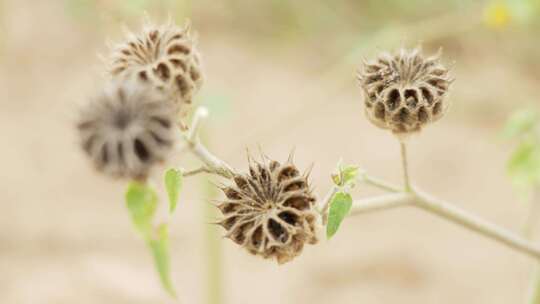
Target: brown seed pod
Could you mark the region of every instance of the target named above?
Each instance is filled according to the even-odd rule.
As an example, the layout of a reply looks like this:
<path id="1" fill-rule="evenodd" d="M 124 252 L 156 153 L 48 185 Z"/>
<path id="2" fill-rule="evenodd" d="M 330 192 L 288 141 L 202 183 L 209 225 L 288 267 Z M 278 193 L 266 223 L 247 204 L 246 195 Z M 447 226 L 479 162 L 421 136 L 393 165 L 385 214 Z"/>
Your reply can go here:
<path id="1" fill-rule="evenodd" d="M 158 26 L 147 22 L 143 29 L 141 34 L 137 35 L 129 33 L 126 41 L 113 47 L 109 62 L 109 72 L 113 77 L 130 78 L 134 77 L 141 81 L 148 83 L 157 88 L 168 91 L 174 99 L 180 118 L 186 115 L 191 107 L 192 99 L 201 87 L 203 80 L 199 54 L 196 48 L 196 39 L 191 35 L 189 21 L 182 29 L 171 22 Z"/>
<path id="2" fill-rule="evenodd" d="M 231 179 L 232 185 L 222 189 L 227 198 L 218 205 L 225 218 L 219 223 L 227 230 L 226 236 L 243 247 L 252 254 L 268 258 L 276 259 L 279 264 L 286 263 L 300 254 L 305 243 L 314 244 L 318 241 L 316 236 L 319 219 L 318 213 L 314 209 L 316 199 L 312 194 L 308 184 L 307 175 L 301 175 L 290 158 L 286 163 L 281 164 L 276 161 L 270 161 L 261 163 L 250 161 L 249 174 L 243 175 L 237 174 Z"/>
<path id="3" fill-rule="evenodd" d="M 170 100 L 170 97 L 162 92 L 135 82 L 116 82 L 111 83 L 102 93 L 83 108 L 77 126 L 83 149 L 98 170 L 115 177 L 124 177 L 141 180 L 145 179 L 153 165 L 166 159 L 175 144 L 175 120 L 174 107 Z"/>
<path id="4" fill-rule="evenodd" d="M 440 52 L 434 56 L 425 58 L 418 47 L 411 50 L 402 49 L 396 54 L 383 53 L 374 60 L 364 63 L 358 74 L 360 84 L 364 92 L 365 112 L 370 122 L 383 129 L 389 129 L 394 133 L 401 136 L 418 131 L 430 122 L 434 122 L 444 116 L 449 104 L 445 99 L 453 78 L 449 76 L 449 71 L 440 63 Z"/>

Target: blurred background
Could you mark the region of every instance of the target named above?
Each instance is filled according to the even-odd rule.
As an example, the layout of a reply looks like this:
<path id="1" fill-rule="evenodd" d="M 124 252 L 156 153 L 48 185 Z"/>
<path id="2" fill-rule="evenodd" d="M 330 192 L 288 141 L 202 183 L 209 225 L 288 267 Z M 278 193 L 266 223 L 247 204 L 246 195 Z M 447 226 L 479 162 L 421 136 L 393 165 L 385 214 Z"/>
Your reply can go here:
<path id="1" fill-rule="evenodd" d="M 255 150 L 259 144 L 269 156 L 283 161 L 295 146 L 297 164 L 303 169 L 314 163 L 312 175 L 315 192 L 322 197 L 332 184 L 329 176 L 339 159 L 356 164 L 373 174 L 397 183 L 401 178 L 398 142 L 388 133 L 371 126 L 364 116 L 361 91 L 354 79 L 359 63 L 383 50 L 422 45 L 427 54 L 443 48 L 443 61 L 452 67 L 456 80 L 450 95 L 452 106 L 444 119 L 429 127 L 409 143 L 410 169 L 414 181 L 430 192 L 519 234 L 529 214 L 529 202 L 516 193 L 504 170 L 514 145 L 499 136 L 506 119 L 514 110 L 540 102 L 540 2 L 532 0 L 513 1 L 347 0 L 268 0 L 262 1 L 240 0 L 0 0 L 0 151 L 2 206 L 0 213 L 0 303 L 12 304 L 41 303 L 174 303 L 161 288 L 146 246 L 135 233 L 123 201 L 125 184 L 98 175 L 80 152 L 74 125 L 78 107 L 102 86 L 103 67 L 97 55 L 107 53 L 106 41 L 121 41 L 124 25 L 137 32 L 145 12 L 159 23 L 170 15 L 181 25 L 189 17 L 198 35 L 207 80 L 196 102 L 207 106 L 211 114 L 203 127 L 206 141 L 214 152 L 239 170 L 246 170 L 245 147 Z M 306 247 L 302 256 L 283 266 L 249 255 L 228 240 L 220 240 L 221 230 L 206 224 L 214 219 L 206 206 L 214 194 L 200 177 L 186 180 L 179 207 L 170 222 L 172 272 L 180 303 L 524 303 L 533 266 L 533 260 L 421 211 L 408 208 L 347 218 L 335 238 Z M 172 164 L 195 169 L 199 162 L 188 155 L 178 155 Z M 353 191 L 356 199 L 379 193 L 361 184 Z"/>

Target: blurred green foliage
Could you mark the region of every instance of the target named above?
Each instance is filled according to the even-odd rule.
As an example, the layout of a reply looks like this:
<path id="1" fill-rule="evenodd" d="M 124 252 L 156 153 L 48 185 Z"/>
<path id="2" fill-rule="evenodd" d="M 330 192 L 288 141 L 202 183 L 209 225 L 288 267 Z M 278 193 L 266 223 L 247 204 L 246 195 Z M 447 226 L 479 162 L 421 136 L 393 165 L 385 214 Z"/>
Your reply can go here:
<path id="1" fill-rule="evenodd" d="M 147 241 L 149 247 L 150 247 L 154 260 L 155 266 L 157 270 L 163 287 L 171 296 L 176 298 L 176 293 L 173 286 L 171 279 L 170 270 L 169 243 L 168 228 L 166 224 L 161 224 L 156 228 L 155 233 L 153 237 Z"/>
<path id="2" fill-rule="evenodd" d="M 484 12 L 484 23 L 489 27 L 495 29 L 502 29 L 512 25 L 527 26 L 539 21 L 540 5 L 540 1 L 536 0 L 491 0 L 486 6 Z"/>
<path id="3" fill-rule="evenodd" d="M 162 17 L 171 16 L 181 23 L 186 17 L 197 18 L 204 16 L 213 18 L 213 23 L 217 22 L 261 36 L 285 38 L 289 37 L 333 35 L 349 35 L 368 34 L 383 28 L 420 22 L 449 14 L 462 15 L 470 15 L 473 19 L 466 21 L 474 24 L 482 23 L 491 28 L 503 28 L 511 24 L 524 25 L 537 24 L 540 18 L 540 0 L 491 0 L 485 1 L 449 0 L 445 1 L 423 0 L 370 0 L 362 1 L 340 0 L 331 1 L 315 0 L 292 1 L 282 0 L 268 0 L 255 3 L 249 0 L 222 0 L 218 3 L 213 0 L 113 0 L 109 1 L 89 0 L 64 0 L 69 13 L 79 18 L 97 20 L 95 17 L 104 14 L 112 15 L 119 19 L 141 16 L 146 13 Z M 456 20 L 456 26 L 460 27 L 462 20 Z"/>
<path id="4" fill-rule="evenodd" d="M 142 236 L 152 253 L 155 266 L 160 278 L 163 287 L 171 296 L 176 297 L 176 294 L 172 285 L 170 277 L 170 263 L 169 254 L 167 224 L 161 224 L 156 227 L 154 227 L 152 222 L 158 205 L 158 197 L 156 192 L 148 185 L 137 182 L 132 182 L 128 185 L 125 197 L 126 205 L 135 226 Z"/>
<path id="5" fill-rule="evenodd" d="M 170 17 L 182 24 L 191 13 L 191 0 L 113 0 L 109 1 L 89 0 L 64 0 L 67 13 L 78 20 L 93 23 L 101 23 L 106 17 L 124 23 L 130 19 L 143 17 L 147 14 L 153 17 L 162 18 L 166 18 Z"/>
<path id="6" fill-rule="evenodd" d="M 167 170 L 164 177 L 164 181 L 169 200 L 169 205 L 170 207 L 169 210 L 171 214 L 175 211 L 178 201 L 183 182 L 183 175 L 182 171 L 177 169 L 172 168 Z"/>
<path id="7" fill-rule="evenodd" d="M 126 204 L 134 224 L 140 233 L 146 238 L 150 237 L 152 230 L 152 219 L 156 211 L 158 200 L 156 192 L 148 186 L 137 182 L 131 182 L 128 186 L 125 196 Z"/>
<path id="8" fill-rule="evenodd" d="M 528 196 L 534 188 L 540 186 L 540 114 L 535 108 L 528 108 L 519 110 L 512 114 L 508 120 L 503 131 L 503 136 L 508 139 L 517 140 L 517 147 L 513 152 L 507 164 L 507 170 L 513 184 L 522 195 Z"/>

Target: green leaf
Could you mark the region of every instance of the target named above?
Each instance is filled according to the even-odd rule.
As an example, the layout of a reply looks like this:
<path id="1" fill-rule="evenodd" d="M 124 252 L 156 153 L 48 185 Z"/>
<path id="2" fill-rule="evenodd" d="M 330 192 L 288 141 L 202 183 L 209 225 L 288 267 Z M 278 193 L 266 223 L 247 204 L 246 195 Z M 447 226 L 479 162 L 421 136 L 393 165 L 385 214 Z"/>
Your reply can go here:
<path id="1" fill-rule="evenodd" d="M 341 162 L 338 165 L 337 172 L 333 174 L 332 175 L 332 179 L 335 185 L 342 187 L 347 186 L 351 186 L 352 188 L 355 184 L 358 176 L 359 171 L 359 167 L 350 165 L 342 165 Z"/>
<path id="2" fill-rule="evenodd" d="M 523 109 L 515 112 L 511 115 L 506 124 L 502 134 L 506 138 L 513 138 L 521 136 L 526 134 L 533 130 L 540 120 L 540 116 L 537 110 L 531 109 Z"/>
<path id="3" fill-rule="evenodd" d="M 348 193 L 342 192 L 338 192 L 332 197 L 328 218 L 327 231 L 327 238 L 329 239 L 336 233 L 340 226 L 342 221 L 347 215 L 349 213 L 352 206 L 352 196 Z"/>
<path id="4" fill-rule="evenodd" d="M 507 165 L 508 174 L 512 180 L 512 183 L 521 191 L 529 192 L 534 187 L 540 184 L 540 143 L 535 140 L 525 140 L 527 141 L 522 141 L 512 155 Z"/>
<path id="5" fill-rule="evenodd" d="M 359 167 L 355 166 L 347 166 L 343 168 L 342 169 L 342 181 L 343 185 L 349 185 L 353 186 L 355 185 L 359 170 Z"/>
<path id="6" fill-rule="evenodd" d="M 182 171 L 172 168 L 165 173 L 164 181 L 165 179 L 165 184 L 168 195 L 170 206 L 170 213 L 173 213 L 175 211 L 179 197 L 179 194 L 182 187 L 183 181 L 183 175 Z"/>
<path id="7" fill-rule="evenodd" d="M 120 7 L 122 11 L 122 13 L 129 15 L 138 15 L 142 13 L 149 8 L 152 1 L 148 0 L 128 0 L 130 1 L 125 1 L 121 2 L 122 6 Z"/>
<path id="8" fill-rule="evenodd" d="M 151 225 L 152 218 L 156 210 L 158 201 L 156 192 L 146 185 L 136 182 L 131 182 L 128 186 L 125 196 L 126 204 L 134 224 L 141 234 L 146 237 L 149 236 L 152 231 L 152 223 Z"/>
<path id="9" fill-rule="evenodd" d="M 162 224 L 156 229 L 155 234 L 148 242 L 148 244 L 152 252 L 156 269 L 160 277 L 160 280 L 163 287 L 171 296 L 176 297 L 176 293 L 173 286 L 171 279 L 170 270 L 170 263 L 167 224 Z"/>

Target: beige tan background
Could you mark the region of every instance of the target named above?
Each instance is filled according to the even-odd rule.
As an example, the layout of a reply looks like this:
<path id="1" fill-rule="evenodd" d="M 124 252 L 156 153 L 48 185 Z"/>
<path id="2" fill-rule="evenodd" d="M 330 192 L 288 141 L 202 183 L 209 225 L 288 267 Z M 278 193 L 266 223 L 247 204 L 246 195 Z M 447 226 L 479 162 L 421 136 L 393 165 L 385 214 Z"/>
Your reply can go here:
<path id="1" fill-rule="evenodd" d="M 322 1 L 298 1 L 202 0 L 194 1 L 2 0 L 0 12 L 0 194 L 0 304 L 67 303 L 172 303 L 160 286 L 146 247 L 135 233 L 123 202 L 124 183 L 96 174 L 79 150 L 74 124 L 78 107 L 101 86 L 101 66 L 97 54 L 106 52 L 105 40 L 121 40 L 123 23 L 137 30 L 144 10 L 160 22 L 170 13 L 180 24 L 188 16 L 198 32 L 207 80 L 197 102 L 208 105 L 211 115 L 203 129 L 214 152 L 238 169 L 246 169 L 245 146 L 255 150 L 259 144 L 271 158 L 284 159 L 295 146 L 297 163 L 303 168 L 315 163 L 312 175 L 316 194 L 322 197 L 331 185 L 329 175 L 340 158 L 397 183 L 401 179 L 398 144 L 392 136 L 371 126 L 363 116 L 362 97 L 354 77 L 358 63 L 382 49 L 423 44 L 427 53 L 444 47 L 444 61 L 454 66 L 455 83 L 450 98 L 453 103 L 447 116 L 413 139 L 410 145 L 410 168 L 414 181 L 434 194 L 512 230 L 519 231 L 528 213 L 528 203 L 519 200 L 505 174 L 505 164 L 513 146 L 498 136 L 508 114 L 523 105 L 539 103 L 540 49 L 537 24 L 512 19 L 496 28 L 485 23 L 484 11 L 493 3 L 482 1 Z M 533 260 L 418 210 L 403 209 L 348 218 L 334 239 L 306 247 L 302 256 L 284 266 L 252 257 L 227 240 L 221 241 L 225 303 L 442 303 L 519 303 L 524 302 Z M 187 179 L 179 208 L 171 220 L 172 273 L 182 303 L 205 303 L 205 224 L 213 220 L 202 213 L 209 195 L 201 178 Z M 198 167 L 195 158 L 180 154 L 173 163 L 188 168 Z M 364 185 L 353 190 L 356 198 L 378 193 Z"/>

